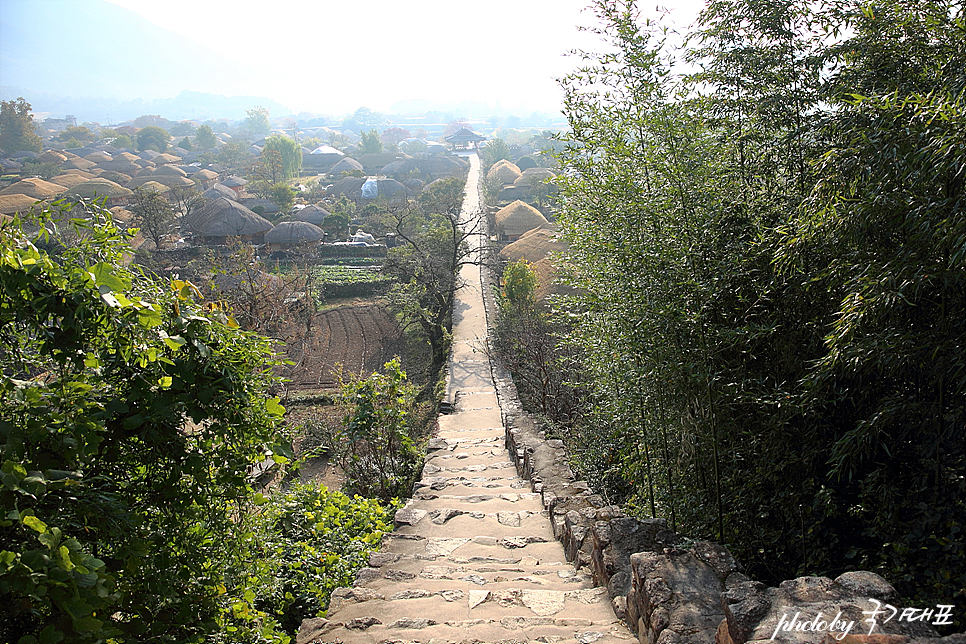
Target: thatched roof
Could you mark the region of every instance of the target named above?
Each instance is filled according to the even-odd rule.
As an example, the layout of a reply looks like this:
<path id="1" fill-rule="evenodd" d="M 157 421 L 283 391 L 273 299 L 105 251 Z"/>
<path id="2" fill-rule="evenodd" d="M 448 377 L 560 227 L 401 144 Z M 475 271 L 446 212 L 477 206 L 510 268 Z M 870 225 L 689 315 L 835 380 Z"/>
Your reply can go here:
<path id="1" fill-rule="evenodd" d="M 273 227 L 268 221 L 236 201 L 222 197 L 214 200 L 207 204 L 192 215 L 188 225 L 194 233 L 209 237 L 251 236 L 268 231 Z"/>
<path id="2" fill-rule="evenodd" d="M 217 183 L 202 193 L 202 197 L 208 200 L 213 200 L 224 197 L 224 198 L 233 199 L 237 198 L 236 193 L 231 189 L 219 183 Z"/>
<path id="3" fill-rule="evenodd" d="M 211 170 L 205 169 L 201 169 L 191 175 L 191 178 L 198 181 L 206 181 L 210 180 L 217 179 L 219 175 L 215 172 Z"/>
<path id="4" fill-rule="evenodd" d="M 114 159 L 111 155 L 98 151 L 83 156 L 83 160 L 89 161 L 95 164 L 99 164 L 112 161 Z"/>
<path id="5" fill-rule="evenodd" d="M 111 170 L 102 171 L 98 176 L 100 178 L 109 180 L 124 186 L 132 180 L 132 176 L 124 173 Z"/>
<path id="6" fill-rule="evenodd" d="M 66 191 L 65 187 L 54 183 L 48 182 L 38 178 L 27 178 L 17 182 L 0 191 L 0 195 L 5 194 L 22 194 L 37 200 L 52 198 Z"/>
<path id="7" fill-rule="evenodd" d="M 361 189 L 367 179 L 356 177 L 345 177 L 334 184 L 328 189 L 329 193 L 334 196 L 343 195 L 350 199 L 361 199 Z"/>
<path id="8" fill-rule="evenodd" d="M 280 223 L 271 230 L 265 236 L 265 241 L 270 244 L 287 245 L 294 245 L 317 242 L 323 239 L 323 231 L 317 226 L 311 223 L 304 221 L 288 221 Z"/>
<path id="9" fill-rule="evenodd" d="M 333 175 L 337 175 L 344 172 L 361 171 L 363 170 L 363 165 L 358 161 L 348 157 L 344 157 L 329 170 L 329 174 Z"/>
<path id="10" fill-rule="evenodd" d="M 538 278 L 538 283 L 535 295 L 536 301 L 543 301 L 549 294 L 570 294 L 575 292 L 574 288 L 561 284 L 556 284 L 555 280 L 558 272 L 557 267 L 559 260 L 552 256 L 562 254 L 567 248 L 566 243 L 559 238 L 559 225 L 552 223 L 548 223 L 526 233 L 516 241 L 503 248 L 500 253 L 500 257 L 508 261 L 517 261 L 524 259 L 531 263 L 532 267 Z"/>
<path id="11" fill-rule="evenodd" d="M 248 208 L 257 214 L 268 215 L 274 215 L 280 212 L 278 205 L 270 200 L 257 197 L 240 197 L 236 196 L 235 199 Z"/>
<path id="12" fill-rule="evenodd" d="M 382 174 L 392 176 L 406 174 L 421 174 L 431 176 L 459 176 L 466 170 L 463 164 L 451 157 L 426 157 L 424 158 L 413 158 L 398 160 L 386 165 L 382 170 Z"/>
<path id="13" fill-rule="evenodd" d="M 137 156 L 128 152 L 122 152 L 117 154 L 112 157 L 116 160 L 121 160 L 133 162 L 136 162 L 141 158 Z"/>
<path id="14" fill-rule="evenodd" d="M 195 186 L 194 182 L 187 178 L 182 176 L 176 176 L 161 174 L 156 172 L 149 175 L 139 176 L 134 177 L 131 181 L 126 184 L 131 189 L 138 187 L 150 181 L 156 181 L 169 187 L 182 187 Z"/>
<path id="15" fill-rule="evenodd" d="M 71 158 L 61 163 L 59 168 L 66 170 L 72 169 L 85 170 L 92 168 L 96 165 L 94 162 L 81 158 Z"/>
<path id="16" fill-rule="evenodd" d="M 567 245 L 558 238 L 559 232 L 559 225 L 552 223 L 546 223 L 527 232 L 519 239 L 503 248 L 500 252 L 500 257 L 509 261 L 517 261 L 521 259 L 534 263 L 546 257 L 551 253 L 560 253 L 567 249 Z"/>
<path id="17" fill-rule="evenodd" d="M 539 183 L 556 176 L 553 172 L 546 168 L 538 167 L 530 168 L 522 172 L 521 176 L 514 181 L 514 185 L 518 187 L 524 187 L 529 188 L 535 183 Z"/>
<path id="18" fill-rule="evenodd" d="M 99 163 L 98 166 L 104 170 L 124 173 L 132 176 L 138 173 L 143 167 L 127 159 L 118 159 L 116 160 L 111 160 Z"/>
<path id="19" fill-rule="evenodd" d="M 182 160 L 182 158 L 174 155 L 164 153 L 150 158 L 154 163 L 158 165 L 176 163 L 180 163 Z"/>
<path id="20" fill-rule="evenodd" d="M 536 209 L 522 201 L 517 200 L 498 211 L 495 216 L 497 229 L 500 234 L 511 237 L 520 236 L 528 231 L 548 223 L 545 217 Z"/>
<path id="21" fill-rule="evenodd" d="M 313 204 L 299 210 L 292 215 L 292 220 L 307 222 L 319 226 L 323 223 L 325 219 L 330 213 L 320 206 Z"/>
<path id="22" fill-rule="evenodd" d="M 239 177 L 233 175 L 229 177 L 220 183 L 225 186 L 230 188 L 241 187 L 247 185 L 248 181 Z"/>
<path id="23" fill-rule="evenodd" d="M 333 147 L 326 145 L 321 145 L 308 153 L 316 155 L 322 154 L 340 156 L 344 156 L 344 153 L 337 149 Z"/>
<path id="24" fill-rule="evenodd" d="M 96 198 L 105 197 L 112 198 L 128 196 L 134 193 L 129 189 L 122 186 L 114 182 L 104 179 L 98 177 L 78 185 L 71 189 L 67 194 L 71 196 L 86 198 Z"/>
<path id="25" fill-rule="evenodd" d="M 393 179 L 377 179 L 378 191 L 378 197 L 412 196 L 412 192 L 403 184 Z"/>
<path id="26" fill-rule="evenodd" d="M 86 177 L 76 174 L 65 173 L 50 179 L 50 182 L 63 186 L 68 189 L 72 188 L 94 177 Z"/>
<path id="27" fill-rule="evenodd" d="M 24 194 L 0 194 L 0 214 L 7 215 L 12 215 L 16 213 L 28 212 L 36 205 L 37 200 Z"/>
<path id="28" fill-rule="evenodd" d="M 67 155 L 55 150 L 48 150 L 32 158 L 36 159 L 36 161 L 44 163 L 51 162 L 59 164 L 64 162 L 68 159 Z"/>
<path id="29" fill-rule="evenodd" d="M 487 180 L 490 185 L 504 185 L 514 183 L 522 174 L 518 167 L 514 164 L 506 160 L 501 160 L 494 164 L 487 173 Z"/>
<path id="30" fill-rule="evenodd" d="M 158 182 L 159 181 L 148 181 L 140 185 L 139 189 L 146 191 L 151 191 L 155 192 L 159 194 L 164 194 L 170 190 L 170 187 Z"/>
<path id="31" fill-rule="evenodd" d="M 68 169 L 63 172 L 61 176 L 65 174 L 70 174 L 74 175 L 79 176 L 85 179 L 93 179 L 96 175 L 91 172 L 87 172 L 82 170 L 76 169 Z"/>
<path id="32" fill-rule="evenodd" d="M 154 176 L 165 175 L 183 177 L 187 177 L 187 173 L 179 167 L 172 165 L 163 165 L 163 166 L 156 168 L 154 172 Z"/>

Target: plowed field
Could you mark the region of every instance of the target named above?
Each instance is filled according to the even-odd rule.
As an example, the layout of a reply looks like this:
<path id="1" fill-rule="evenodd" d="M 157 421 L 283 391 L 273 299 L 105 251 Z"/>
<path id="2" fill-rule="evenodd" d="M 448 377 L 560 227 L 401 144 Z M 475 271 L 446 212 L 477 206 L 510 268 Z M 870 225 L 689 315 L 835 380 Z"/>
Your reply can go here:
<path id="1" fill-rule="evenodd" d="M 380 369 L 385 362 L 401 352 L 401 330 L 393 317 L 382 305 L 375 303 L 356 303 L 329 309 L 317 314 L 313 322 L 312 331 L 303 346 L 301 342 L 288 345 L 288 358 L 298 364 L 292 370 L 290 389 L 300 391 L 330 389 L 338 386 L 338 378 L 352 373 L 367 375 Z"/>

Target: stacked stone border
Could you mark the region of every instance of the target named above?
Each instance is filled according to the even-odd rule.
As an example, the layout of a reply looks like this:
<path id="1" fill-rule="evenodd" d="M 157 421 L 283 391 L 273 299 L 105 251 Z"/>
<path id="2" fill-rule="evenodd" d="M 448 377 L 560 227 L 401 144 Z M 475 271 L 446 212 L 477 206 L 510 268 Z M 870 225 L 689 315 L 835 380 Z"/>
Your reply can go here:
<path id="1" fill-rule="evenodd" d="M 966 632 L 940 638 L 930 622 L 892 619 L 882 624 L 889 611 L 884 611 L 873 626 L 868 620 L 875 601 L 903 609 L 895 590 L 882 576 L 866 571 L 847 572 L 834 579 L 823 577 L 802 577 L 782 582 L 776 589 L 750 579 L 726 547 L 709 541 L 689 541 L 671 531 L 663 518 L 640 520 L 626 515 L 619 506 L 609 505 L 572 471 L 562 440 L 548 440 L 538 421 L 523 410 L 512 377 L 494 359 L 492 368 L 506 431 L 506 446 L 520 476 L 528 481 L 548 512 L 555 537 L 562 542 L 566 555 L 578 568 L 589 568 L 596 585 L 607 588 L 615 613 L 644 644 L 744 644 L 785 643 L 966 644 Z M 497 313 L 494 272 L 487 266 L 481 267 L 487 316 L 491 329 Z"/>

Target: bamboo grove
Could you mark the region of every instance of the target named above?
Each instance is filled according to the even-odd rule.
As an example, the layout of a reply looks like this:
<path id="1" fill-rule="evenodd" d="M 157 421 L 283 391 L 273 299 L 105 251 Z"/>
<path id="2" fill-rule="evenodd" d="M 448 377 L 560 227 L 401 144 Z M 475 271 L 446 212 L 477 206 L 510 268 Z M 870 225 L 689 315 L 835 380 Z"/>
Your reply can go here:
<path id="1" fill-rule="evenodd" d="M 787 0 L 710 0 L 692 30 L 682 35 L 644 18 L 632 2 L 598 0 L 594 6 L 606 53 L 582 55 L 582 66 L 562 81 L 571 133 L 559 161 L 563 171 L 560 222 L 569 246 L 569 278 L 580 293 L 555 311 L 578 383 L 588 393 L 578 431 L 571 433 L 581 466 L 607 494 L 644 515 L 664 516 L 680 533 L 727 542 L 756 577 L 771 583 L 798 574 L 831 574 L 850 569 L 877 570 L 911 599 L 966 605 L 966 444 L 966 214 L 964 210 L 966 18 L 962 4 L 948 0 L 830 0 L 806 3 Z"/>

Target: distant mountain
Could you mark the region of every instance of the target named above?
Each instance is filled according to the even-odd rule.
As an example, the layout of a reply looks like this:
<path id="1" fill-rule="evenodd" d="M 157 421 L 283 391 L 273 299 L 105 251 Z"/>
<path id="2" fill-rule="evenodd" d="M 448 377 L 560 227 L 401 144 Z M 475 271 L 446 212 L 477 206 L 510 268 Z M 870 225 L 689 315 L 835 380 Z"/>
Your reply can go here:
<path id="1" fill-rule="evenodd" d="M 157 26 L 128 10 L 102 0 L 0 0 L 0 83 L 4 100 L 23 94 L 37 112 L 50 112 L 57 117 L 69 112 L 82 120 L 119 121 L 146 113 L 158 113 L 170 119 L 225 117 L 243 118 L 245 109 L 259 104 L 270 109 L 274 116 L 287 113 L 287 109 L 262 97 L 223 97 L 244 82 L 245 71 L 228 56 L 222 55 L 180 35 Z"/>

